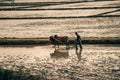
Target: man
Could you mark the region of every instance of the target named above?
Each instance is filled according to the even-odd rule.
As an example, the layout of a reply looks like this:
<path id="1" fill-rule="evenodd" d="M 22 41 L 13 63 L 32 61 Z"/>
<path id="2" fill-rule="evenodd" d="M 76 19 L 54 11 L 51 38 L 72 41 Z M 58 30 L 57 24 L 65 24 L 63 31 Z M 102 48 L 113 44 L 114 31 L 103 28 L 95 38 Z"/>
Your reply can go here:
<path id="1" fill-rule="evenodd" d="M 78 46 L 76 45 L 79 45 L 81 52 L 83 48 L 82 45 L 82 43 L 80 35 L 76 32 L 75 33 L 76 37 L 77 37 L 75 42 L 76 52 L 78 50 Z"/>

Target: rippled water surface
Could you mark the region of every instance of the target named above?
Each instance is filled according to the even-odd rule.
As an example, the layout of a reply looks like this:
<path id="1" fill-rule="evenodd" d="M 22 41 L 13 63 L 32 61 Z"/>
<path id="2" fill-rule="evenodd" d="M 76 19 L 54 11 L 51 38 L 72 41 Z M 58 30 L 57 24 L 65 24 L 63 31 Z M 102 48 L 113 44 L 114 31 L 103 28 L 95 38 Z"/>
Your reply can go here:
<path id="1" fill-rule="evenodd" d="M 61 36 L 66 35 L 70 37 L 74 37 L 74 32 L 76 32 L 76 31 L 80 33 L 82 37 L 120 37 L 119 34 L 120 36 L 119 30 L 120 32 L 120 25 L 119 27 L 120 22 L 120 18 L 100 18 L 94 19 L 96 18 L 90 19 L 91 18 L 87 18 L 85 19 L 62 19 L 58 20 L 54 19 L 50 20 L 49 19 L 43 20 L 12 20 L 0 21 L 2 24 L 0 26 L 0 37 L 13 37 L 24 38 L 28 38 L 45 37 L 49 37 L 51 35 L 56 35 L 54 34 L 63 35 Z"/>
<path id="2" fill-rule="evenodd" d="M 119 80 L 120 78 L 120 45 L 83 45 L 83 50 L 81 55 L 77 56 L 74 48 L 69 50 L 68 53 L 69 53 L 68 58 L 58 58 L 60 57 L 55 58 L 51 58 L 50 54 L 54 52 L 54 50 L 53 46 L 1 46 L 0 49 L 0 65 L 2 68 L 14 70 L 20 69 L 24 71 L 28 71 L 28 69 L 31 73 L 32 74 L 39 74 L 39 70 L 47 70 L 46 75 L 48 79 L 61 79 L 70 80 L 71 78 L 74 79 L 90 79 L 88 80 L 97 79 L 111 79 L 109 80 L 117 79 Z M 62 46 L 60 47 L 61 51 L 65 54 L 63 50 L 66 47 Z M 19 66 L 24 66 L 23 68 Z"/>
<path id="3" fill-rule="evenodd" d="M 77 32 L 82 36 L 80 37 L 120 37 L 120 1 L 118 0 L 107 0 L 103 1 L 99 0 L 88 0 L 88 3 L 84 0 L 9 0 L 11 1 L 5 0 L 1 0 L 0 3 L 0 38 L 10 37 L 23 38 L 29 38 L 48 37 L 52 35 L 58 34 L 59 35 L 66 35 L 70 37 L 75 37 L 74 33 Z M 120 45 L 114 44 L 104 45 L 94 45 L 90 44 L 92 45 L 83 45 L 83 50 L 81 54 L 80 53 L 75 51 L 74 46 L 70 46 L 74 48 L 71 48 L 71 49 L 67 51 L 65 50 L 65 46 L 61 46 L 59 50 L 55 50 L 52 45 L 41 46 L 37 45 L 21 46 L 20 45 L 16 46 L 0 46 L 0 69 L 6 69 L 14 71 L 20 71 L 18 72 L 28 73 L 32 75 L 39 75 L 41 74 L 50 80 L 120 80 Z"/>
<path id="4" fill-rule="evenodd" d="M 0 16 L 0 38 L 8 37 L 27 38 L 46 37 L 57 34 L 60 35 L 66 35 L 70 37 L 74 37 L 74 32 L 76 32 L 76 31 L 80 33 L 82 37 L 120 37 L 120 19 L 119 15 L 120 11 L 119 8 L 120 2 L 119 0 L 111 1 L 101 1 L 91 0 L 87 2 L 86 2 L 83 0 L 37 0 L 33 1 L 29 0 L 14 0 L 14 3 L 10 4 L 1 4 L 0 9 L 1 9 Z"/>

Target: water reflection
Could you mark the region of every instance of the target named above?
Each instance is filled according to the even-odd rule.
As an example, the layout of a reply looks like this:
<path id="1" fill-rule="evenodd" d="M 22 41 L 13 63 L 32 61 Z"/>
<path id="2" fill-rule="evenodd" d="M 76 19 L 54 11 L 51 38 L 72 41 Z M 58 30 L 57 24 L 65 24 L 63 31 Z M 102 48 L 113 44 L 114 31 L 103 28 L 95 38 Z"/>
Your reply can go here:
<path id="1" fill-rule="evenodd" d="M 7 47 L 9 48 L 0 47 L 0 67 L 6 69 L 16 71 L 20 71 L 21 73 L 20 75 L 18 72 L 18 78 L 22 73 L 22 72 L 27 74 L 27 78 L 28 76 L 30 79 L 34 79 L 30 77 L 29 76 L 28 74 L 38 75 L 41 74 L 46 77 L 48 78 L 51 77 L 51 79 L 49 80 L 72 80 L 70 79 L 77 80 L 82 80 L 80 79 L 89 80 L 109 80 L 107 79 L 114 80 L 119 80 L 120 68 L 120 47 L 116 45 L 114 46 L 112 43 L 113 47 L 109 47 L 108 45 L 104 46 L 98 45 L 84 45 L 84 50 L 82 51 L 78 50 L 76 53 L 74 49 L 69 50 L 69 52 L 63 47 L 64 49 L 56 49 L 56 50 L 50 46 L 37 46 L 33 48 L 23 48 Z M 62 55 L 63 51 L 64 52 L 68 53 L 68 57 L 70 58 L 66 59 L 52 60 L 48 58 L 51 52 L 52 53 L 59 53 L 59 54 L 55 55 L 59 57 L 60 51 Z M 78 62 L 77 57 L 81 60 L 79 63 Z M 82 56 L 82 59 L 81 58 L 81 54 Z M 76 58 L 76 55 L 79 55 L 77 56 Z M 14 72 L 13 75 L 15 75 Z M 83 54 L 84 52 L 84 55 L 82 55 Z M 63 58 L 63 55 L 62 56 Z M 23 80 L 23 77 L 22 78 Z"/>
<path id="2" fill-rule="evenodd" d="M 53 53 L 50 54 L 51 59 L 52 58 L 57 58 L 55 59 L 62 58 L 68 58 L 69 57 L 69 53 L 68 50 L 64 49 L 55 49 Z"/>
<path id="3" fill-rule="evenodd" d="M 78 61 L 80 61 L 82 56 L 81 55 L 82 53 L 82 49 L 78 50 L 76 50 L 76 54 L 78 59 Z"/>

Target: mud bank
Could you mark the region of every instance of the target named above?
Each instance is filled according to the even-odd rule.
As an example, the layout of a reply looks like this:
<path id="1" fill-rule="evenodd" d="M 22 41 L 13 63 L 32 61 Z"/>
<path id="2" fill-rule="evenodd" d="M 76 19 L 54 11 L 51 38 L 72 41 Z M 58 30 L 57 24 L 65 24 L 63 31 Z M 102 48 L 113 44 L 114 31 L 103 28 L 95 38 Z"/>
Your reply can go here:
<path id="1" fill-rule="evenodd" d="M 40 45 L 41 43 L 41 45 L 46 44 L 50 44 L 49 39 L 50 38 L 0 38 L 0 45 L 35 45 L 33 44 L 37 45 L 36 44 Z M 85 44 L 120 44 L 120 38 L 116 37 L 112 38 L 114 37 L 100 37 L 102 38 L 98 37 L 100 38 L 96 37 L 89 37 L 91 38 L 85 37 L 87 38 L 82 38 L 82 43 Z M 74 44 L 74 42 L 75 38 L 70 38 L 69 41 L 70 44 Z"/>

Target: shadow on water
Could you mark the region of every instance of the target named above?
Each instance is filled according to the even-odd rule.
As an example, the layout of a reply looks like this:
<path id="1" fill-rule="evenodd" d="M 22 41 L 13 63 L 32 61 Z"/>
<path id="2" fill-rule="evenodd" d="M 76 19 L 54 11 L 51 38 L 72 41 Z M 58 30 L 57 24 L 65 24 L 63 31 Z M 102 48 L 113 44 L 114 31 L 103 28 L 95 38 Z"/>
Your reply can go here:
<path id="1" fill-rule="evenodd" d="M 53 53 L 50 54 L 50 57 L 53 58 L 57 59 L 62 58 L 68 58 L 69 57 L 69 53 L 68 50 L 62 49 L 55 49 Z"/>
<path id="2" fill-rule="evenodd" d="M 69 50 L 64 49 L 60 48 L 62 49 L 58 48 L 60 49 L 55 49 L 53 53 L 50 53 L 50 57 L 53 59 L 58 59 L 62 58 L 67 59 L 69 58 Z M 81 57 L 82 51 L 82 49 L 78 49 L 80 50 L 76 50 L 75 54 L 76 54 L 78 61 L 81 61 L 82 55 Z"/>
<path id="3" fill-rule="evenodd" d="M 78 50 L 76 50 L 76 54 L 79 62 L 80 61 L 81 61 L 82 56 L 81 55 L 82 53 L 82 49 Z"/>
<path id="4" fill-rule="evenodd" d="M 16 71 L 5 69 L 0 68 L 0 80 L 46 80 L 43 76 L 37 75 L 32 75 L 28 73 L 24 73 L 24 70 L 23 72 L 21 71 Z"/>

